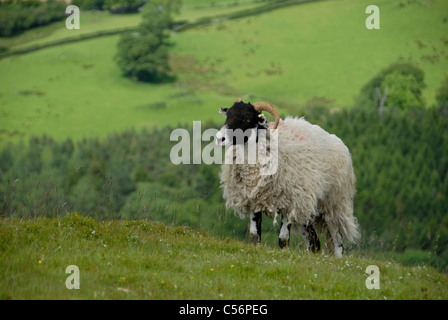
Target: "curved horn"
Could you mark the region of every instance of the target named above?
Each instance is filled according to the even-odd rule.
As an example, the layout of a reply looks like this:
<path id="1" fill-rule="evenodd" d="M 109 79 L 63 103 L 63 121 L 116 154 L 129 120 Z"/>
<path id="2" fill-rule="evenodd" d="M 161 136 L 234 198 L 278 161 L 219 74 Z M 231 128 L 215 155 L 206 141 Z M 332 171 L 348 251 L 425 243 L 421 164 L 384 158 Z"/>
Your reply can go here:
<path id="1" fill-rule="evenodd" d="M 263 102 L 257 102 L 252 104 L 257 111 L 266 111 L 271 114 L 274 118 L 275 123 L 274 125 L 274 129 L 277 129 L 279 122 L 280 118 L 279 114 L 275 108 L 271 105 Z"/>

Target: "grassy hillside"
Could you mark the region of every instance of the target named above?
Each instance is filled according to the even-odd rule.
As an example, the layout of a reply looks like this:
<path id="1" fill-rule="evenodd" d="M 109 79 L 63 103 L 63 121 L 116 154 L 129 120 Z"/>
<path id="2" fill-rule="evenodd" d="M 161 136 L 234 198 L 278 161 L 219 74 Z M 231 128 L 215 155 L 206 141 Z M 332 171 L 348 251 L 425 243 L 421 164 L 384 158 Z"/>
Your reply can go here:
<path id="1" fill-rule="evenodd" d="M 37 52 L 8 58 L 0 61 L 0 145 L 28 136 L 45 134 L 61 140 L 71 137 L 78 140 L 84 137 L 103 137 L 108 134 L 130 128 L 139 128 L 190 123 L 194 120 L 218 119 L 217 108 L 230 102 L 218 92 L 197 90 L 193 91 L 181 83 L 172 83 L 161 85 L 154 85 L 139 83 L 121 76 L 119 69 L 113 60 L 119 36 L 111 36 L 54 47 Z M 141 18 L 141 14 L 115 15 L 105 12 L 82 12 L 81 30 L 67 30 L 61 21 L 48 26 L 30 30 L 18 36 L 9 38 L 0 38 L 0 46 L 16 49 L 97 32 L 103 30 L 112 30 L 139 25 Z M 239 5 L 232 5 L 228 1 L 218 5 L 206 6 L 200 1 L 186 1 L 185 6 L 178 19 L 191 21 L 204 16 L 212 16 L 250 8 L 260 4 L 260 2 L 244 1 Z M 174 55 L 172 59 L 173 67 L 186 63 L 183 57 Z"/>
<path id="2" fill-rule="evenodd" d="M 81 10 L 80 21 L 80 29 L 65 29 L 65 21 L 59 21 L 43 27 L 35 28 L 29 30 L 17 36 L 11 37 L 0 37 L 0 45 L 9 47 L 13 49 L 25 48 L 31 46 L 77 36 L 93 33 L 100 31 L 118 29 L 129 27 L 136 27 L 141 21 L 141 14 L 112 14 L 107 11 L 89 11 Z M 194 21 L 199 18 L 231 13 L 237 11 L 251 8 L 260 5 L 263 1 L 255 2 L 251 0 L 241 1 L 236 4 L 233 2 L 220 0 L 219 4 L 215 5 L 202 1 L 185 1 L 181 12 L 176 18 L 180 21 Z"/>
<path id="3" fill-rule="evenodd" d="M 122 131 L 127 128 L 138 128 L 189 122 L 205 118 L 218 119 L 217 106 L 226 104 L 227 100 L 212 92 L 192 93 L 176 85 L 154 85 L 139 83 L 121 76 L 118 68 L 113 61 L 118 36 L 91 40 L 50 49 L 1 61 L 0 73 L 9 75 L 1 78 L 0 119 L 1 137 L 7 140 L 14 136 L 46 134 L 61 139 L 69 137 L 79 140 L 84 137 L 102 137 L 109 133 Z"/>
<path id="4" fill-rule="evenodd" d="M 201 62 L 214 67 L 213 75 L 217 81 L 228 84 L 245 93 L 294 104 L 303 104 L 316 97 L 325 97 L 337 106 L 348 107 L 353 105 L 353 96 L 381 69 L 396 61 L 408 61 L 416 64 L 424 70 L 428 87 L 424 92 L 428 105 L 434 103 L 434 91 L 439 85 L 448 67 L 448 50 L 445 33 L 448 2 L 439 0 L 424 6 L 417 1 L 374 1 L 380 9 L 380 30 L 369 30 L 365 28 L 366 13 L 366 3 L 361 1 L 345 0 L 322 1 L 289 7 L 264 14 L 235 21 L 228 21 L 176 35 L 176 51 L 195 56 Z"/>
<path id="5" fill-rule="evenodd" d="M 12 218 L 1 218 L 0 223 L 0 299 L 7 299 L 448 299 L 448 276 L 426 267 L 407 268 L 390 261 L 349 256 L 338 259 L 320 254 L 315 255 L 293 250 L 281 250 L 264 246 L 254 247 L 247 243 L 226 238 L 221 240 L 182 226 L 173 228 L 148 221 L 99 221 L 73 214 L 62 218 L 25 220 Z M 68 276 L 65 271 L 68 265 L 77 265 L 80 271 L 80 290 L 67 290 L 64 283 Z M 380 272 L 380 290 L 368 290 L 365 285 L 368 275 L 364 272 L 368 265 L 378 265 Z"/>
<path id="6" fill-rule="evenodd" d="M 107 134 L 131 127 L 138 128 L 218 119 L 216 108 L 229 105 L 237 95 L 250 100 L 263 99 L 287 108 L 288 112 L 299 113 L 299 106 L 318 100 L 330 106 L 350 107 L 359 89 L 381 69 L 398 60 L 411 61 L 417 64 L 425 71 L 427 87 L 423 92 L 428 105 L 433 103 L 435 91 L 447 70 L 448 62 L 447 38 L 444 31 L 447 1 L 438 0 L 424 6 L 416 1 L 408 1 L 402 7 L 396 1 L 376 1 L 381 10 L 381 30 L 369 30 L 365 29 L 365 4 L 359 1 L 339 0 L 312 3 L 294 6 L 247 18 L 222 22 L 172 35 L 171 62 L 174 72 L 178 77 L 175 82 L 158 85 L 143 84 L 122 77 L 113 59 L 117 49 L 118 35 L 74 43 L 0 60 L 0 145 L 19 137 L 46 134 L 61 140 L 70 137 L 77 139 L 94 136 L 103 137 Z M 54 25 L 36 29 L 10 39 L 0 39 L 0 45 L 16 47 L 65 38 L 76 33 L 88 33 L 136 25 L 140 20 L 140 15 L 114 15 L 87 12 L 82 15 L 81 31 L 66 30 L 64 26 Z M 217 5 L 199 8 L 204 2 L 189 2 L 177 19 L 193 20 L 201 16 L 221 14 L 254 6 L 259 3 L 245 2 L 238 6 Z"/>

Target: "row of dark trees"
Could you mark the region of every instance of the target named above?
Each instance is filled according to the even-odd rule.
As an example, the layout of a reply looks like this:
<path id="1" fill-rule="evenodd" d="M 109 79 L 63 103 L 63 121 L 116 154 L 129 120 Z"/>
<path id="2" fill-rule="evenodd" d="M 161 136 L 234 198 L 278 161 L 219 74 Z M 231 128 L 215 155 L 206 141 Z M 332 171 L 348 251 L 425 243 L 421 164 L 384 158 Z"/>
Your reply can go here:
<path id="1" fill-rule="evenodd" d="M 7 216 L 27 216 L 56 215 L 75 211 L 103 218 L 148 218 L 171 224 L 184 224 L 225 235 L 244 237 L 246 223 L 225 209 L 218 182 L 219 165 L 172 165 L 169 156 L 173 144 L 168 139 L 173 128 L 167 128 L 138 132 L 132 130 L 110 136 L 103 140 L 91 139 L 74 142 L 70 139 L 63 142 L 57 142 L 47 137 L 32 138 L 27 145 L 8 145 L 0 151 L 0 214 Z M 426 108 L 412 107 L 406 110 L 386 108 L 380 118 L 375 109 L 357 108 L 336 112 L 316 107 L 305 111 L 306 118 L 342 138 L 351 151 L 357 179 L 357 193 L 355 201 L 355 212 L 364 234 L 361 248 L 397 252 L 417 250 L 432 256 L 440 268 L 448 265 L 448 104 Z M 209 124 L 202 127 L 218 127 L 218 124 Z"/>
<path id="2" fill-rule="evenodd" d="M 66 5 L 63 1 L 49 0 L 44 2 L 36 0 L 20 1 L 9 0 L 0 2 L 0 36 L 8 37 L 29 29 L 40 26 L 46 25 L 52 22 L 64 19 Z"/>
<path id="3" fill-rule="evenodd" d="M 65 10 L 67 5 L 64 1 L 58 0 L 49 0 L 45 1 L 33 0 L 7 0 L 0 2 L 0 36 L 8 37 L 16 35 L 23 31 L 37 27 L 46 25 L 56 21 L 62 20 L 66 18 Z M 82 10 L 105 10 L 117 14 L 138 12 L 147 2 L 143 0 L 73 0 L 72 4 L 76 5 Z"/>
<path id="4" fill-rule="evenodd" d="M 148 1 L 142 0 L 73 0 L 72 4 L 76 5 L 82 10 L 107 10 L 113 13 L 134 13 L 139 11 L 139 9 Z"/>

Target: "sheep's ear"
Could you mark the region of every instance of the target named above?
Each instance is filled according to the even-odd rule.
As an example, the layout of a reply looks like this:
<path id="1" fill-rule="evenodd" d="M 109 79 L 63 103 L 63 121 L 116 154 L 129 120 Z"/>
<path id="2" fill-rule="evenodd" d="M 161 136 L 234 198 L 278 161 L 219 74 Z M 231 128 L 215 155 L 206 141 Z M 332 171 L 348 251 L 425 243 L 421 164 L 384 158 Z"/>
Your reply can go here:
<path id="1" fill-rule="evenodd" d="M 228 108 L 220 108 L 219 114 L 220 113 L 222 115 L 227 116 L 227 114 Z"/>

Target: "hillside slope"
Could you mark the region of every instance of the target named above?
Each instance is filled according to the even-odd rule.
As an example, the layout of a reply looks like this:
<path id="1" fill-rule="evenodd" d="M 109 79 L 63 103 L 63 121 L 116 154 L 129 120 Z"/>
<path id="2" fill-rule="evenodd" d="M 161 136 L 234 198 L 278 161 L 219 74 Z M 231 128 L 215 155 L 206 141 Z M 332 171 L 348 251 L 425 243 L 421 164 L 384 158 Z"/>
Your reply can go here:
<path id="1" fill-rule="evenodd" d="M 410 1 L 400 6 L 400 2 L 382 0 L 377 2 L 381 10 L 381 30 L 366 30 L 366 4 L 359 0 L 317 1 L 318 2 L 285 8 L 247 18 L 216 23 L 172 35 L 170 48 L 172 69 L 177 76 L 176 82 L 157 85 L 139 83 L 123 77 L 113 58 L 117 50 L 118 35 L 72 43 L 0 60 L 0 106 L 0 145 L 32 136 L 45 134 L 62 141 L 69 137 L 79 140 L 85 137 L 103 137 L 113 132 L 121 132 L 129 128 L 149 128 L 190 123 L 194 120 L 221 120 L 216 108 L 229 105 L 239 95 L 245 100 L 265 100 L 293 114 L 299 113 L 300 106 L 322 103 L 331 107 L 350 108 L 363 85 L 382 69 L 397 61 L 410 62 L 420 67 L 425 73 L 426 88 L 422 91 L 427 105 L 433 104 L 435 93 L 445 75 L 448 66 L 447 39 L 444 33 L 447 7 L 447 1 L 439 0 L 423 5 L 416 1 Z M 88 33 L 135 26 L 142 18 L 138 15 L 114 15 L 85 12 L 79 33 Z M 0 46 L 13 46 L 15 42 L 26 46 L 80 35 L 62 25 L 53 27 L 54 33 L 39 29 L 12 39 L 0 38 Z M 193 13 L 202 16 L 213 16 L 225 9 L 190 9 L 185 9 L 179 19 L 191 19 Z M 43 35 L 36 41 L 36 33 Z"/>
<path id="2" fill-rule="evenodd" d="M 38 218 L 29 220 L 10 218 L 0 218 L 0 299 L 7 299 L 329 299 L 447 299 L 448 276 L 426 267 L 406 268 L 389 261 L 382 261 L 350 256 L 337 259 L 323 255 L 314 255 L 292 250 L 281 250 L 264 246 L 254 247 L 247 243 L 229 239 L 217 239 L 184 227 L 173 228 L 147 221 L 98 221 L 75 214 L 60 218 Z M 64 272 L 69 265 L 77 265 L 80 271 L 80 290 L 68 290 L 64 284 L 69 275 Z M 365 284 L 368 276 L 365 272 L 368 265 L 378 265 L 380 272 L 380 290 L 368 290 Z"/>
<path id="3" fill-rule="evenodd" d="M 423 92 L 427 105 L 434 104 L 435 90 L 439 87 L 448 65 L 446 30 L 447 1 L 437 0 L 424 4 L 417 1 L 388 1 L 382 0 L 374 2 L 380 10 L 380 30 L 368 30 L 364 24 L 368 16 L 365 12 L 369 4 L 362 1 L 340 0 L 335 1 L 318 1 L 277 10 L 244 19 L 228 21 L 191 30 L 185 33 L 175 35 L 175 52 L 193 56 L 202 68 L 213 70 L 207 75 L 214 81 L 202 84 L 211 88 L 218 83 L 230 85 L 243 93 L 270 99 L 274 102 L 301 105 L 311 102 L 315 99 L 325 97 L 331 105 L 346 108 L 354 104 L 353 98 L 365 84 L 381 70 L 395 62 L 409 62 L 424 70 L 426 86 Z"/>

